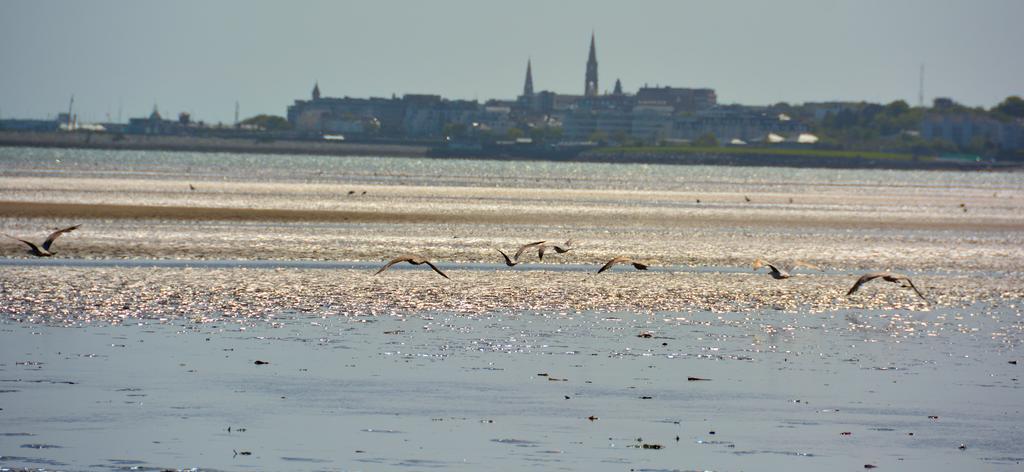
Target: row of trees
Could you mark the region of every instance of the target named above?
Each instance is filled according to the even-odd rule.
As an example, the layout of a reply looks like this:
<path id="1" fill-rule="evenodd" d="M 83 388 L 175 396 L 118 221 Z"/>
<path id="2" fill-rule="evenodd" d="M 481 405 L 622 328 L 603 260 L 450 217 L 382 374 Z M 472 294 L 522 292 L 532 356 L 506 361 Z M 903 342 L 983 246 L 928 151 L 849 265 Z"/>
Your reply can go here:
<path id="1" fill-rule="evenodd" d="M 284 131 L 292 129 L 291 124 L 284 118 L 279 116 L 263 114 L 260 114 L 241 121 L 239 124 L 249 126 L 254 126 L 267 131 Z"/>

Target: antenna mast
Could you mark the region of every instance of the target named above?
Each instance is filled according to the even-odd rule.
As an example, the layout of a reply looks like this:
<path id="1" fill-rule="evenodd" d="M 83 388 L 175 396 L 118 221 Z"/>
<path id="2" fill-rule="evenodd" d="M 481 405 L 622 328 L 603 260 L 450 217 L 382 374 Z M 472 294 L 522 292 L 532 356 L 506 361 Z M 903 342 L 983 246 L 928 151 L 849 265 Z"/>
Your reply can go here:
<path id="1" fill-rule="evenodd" d="M 924 107 L 924 83 L 925 65 L 922 63 L 920 66 L 919 84 L 918 103 L 918 107 Z"/>
<path id="2" fill-rule="evenodd" d="M 72 93 L 69 103 L 68 115 L 67 120 L 67 131 L 71 131 L 72 129 L 72 112 L 74 100 L 74 96 Z"/>

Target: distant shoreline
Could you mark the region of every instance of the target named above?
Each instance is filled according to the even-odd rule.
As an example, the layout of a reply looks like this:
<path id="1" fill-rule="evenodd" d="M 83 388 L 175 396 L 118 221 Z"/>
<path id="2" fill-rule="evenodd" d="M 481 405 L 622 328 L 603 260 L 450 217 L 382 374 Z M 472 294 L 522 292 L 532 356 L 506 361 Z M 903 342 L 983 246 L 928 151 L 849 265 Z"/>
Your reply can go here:
<path id="1" fill-rule="evenodd" d="M 53 133 L 0 131 L 0 146 L 14 147 L 70 148 L 116 150 L 141 150 L 191 152 L 216 152 L 278 154 L 296 154 L 350 156 L 367 156 L 384 155 L 396 157 L 425 157 L 430 147 L 419 145 L 283 140 L 262 140 L 252 139 L 184 136 L 142 135 L 123 135 L 100 133 Z"/>
<path id="2" fill-rule="evenodd" d="M 733 152 L 727 148 L 708 149 L 654 148 L 600 148 L 579 153 L 557 154 L 525 148 L 511 148 L 506 152 L 458 152 L 416 144 L 341 142 L 181 136 L 127 135 L 99 133 L 53 133 L 0 131 L 0 147 L 28 147 L 74 149 L 132 150 L 212 153 L 223 152 L 234 153 L 353 156 L 415 157 L 441 159 L 656 164 L 683 165 L 759 166 L 774 167 L 929 170 L 1014 170 L 1024 167 L 1024 163 L 1012 162 L 989 163 L 983 162 L 962 162 L 927 159 L 918 160 L 877 158 L 868 153 L 863 157 L 847 152 L 802 150 L 766 149 L 762 152 L 755 148 L 747 148 Z"/>

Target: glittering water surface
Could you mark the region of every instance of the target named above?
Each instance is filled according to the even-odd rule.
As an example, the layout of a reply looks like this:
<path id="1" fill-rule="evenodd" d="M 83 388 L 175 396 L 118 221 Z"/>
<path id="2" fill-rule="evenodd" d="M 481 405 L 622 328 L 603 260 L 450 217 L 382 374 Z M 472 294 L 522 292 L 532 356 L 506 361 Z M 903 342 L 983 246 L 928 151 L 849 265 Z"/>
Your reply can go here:
<path id="1" fill-rule="evenodd" d="M 862 470 L 865 464 L 900 470 L 1021 470 L 1021 371 L 1024 238 L 1024 178 L 1008 173 L 745 168 L 21 149 L 0 147 L 0 232 L 41 241 L 52 228 L 83 224 L 57 241 L 53 259 L 32 259 L 20 242 L 5 238 L 0 254 L 0 468 L 56 470 L 482 470 Z M 521 266 L 506 268 L 496 251 L 543 239 L 560 242 L 577 240 L 568 254 L 526 255 Z M 859 273 L 885 269 L 909 274 L 926 299 L 899 285 L 877 280 L 846 296 Z M 452 279 L 447 280 L 424 268 L 401 265 L 373 277 L 386 260 L 405 251 L 430 256 Z M 759 256 L 788 265 L 803 259 L 822 268 L 795 270 L 793 279 L 775 280 L 749 266 Z M 645 273 L 625 265 L 597 276 L 596 267 L 621 254 L 652 265 Z M 90 217 L 61 212 L 70 203 Z"/>
<path id="2" fill-rule="evenodd" d="M 316 314 L 282 314 L 271 321 L 245 322 L 229 319 L 206 322 L 126 320 L 123 325 L 64 328 L 15 323 L 0 326 L 4 362 L 0 365 L 1 447 L 4 465 L 65 470 L 122 470 L 128 462 L 145 470 L 197 467 L 207 470 L 497 469 L 640 470 L 730 470 L 756 468 L 799 470 L 860 469 L 865 463 L 904 470 L 1020 470 L 1021 404 L 1019 355 L 1020 315 L 1003 311 L 913 313 L 902 310 L 844 310 L 815 316 L 780 313 L 508 313 L 473 315 L 424 312 L 407 316 L 324 316 Z"/>
<path id="3" fill-rule="evenodd" d="M 757 189 L 812 185 L 846 187 L 896 185 L 924 189 L 945 187 L 962 189 L 1020 190 L 1021 180 L 1011 173 L 908 171 L 840 169 L 812 169 L 662 165 L 520 161 L 460 160 L 452 159 L 356 157 L 142 151 L 114 151 L 67 149 L 0 148 L 0 161 L 4 164 L 3 175 L 30 176 L 125 177 L 170 180 L 225 180 L 331 182 L 380 184 L 488 186 L 606 188 L 649 190 L 687 190 L 705 187 L 717 189 Z"/>

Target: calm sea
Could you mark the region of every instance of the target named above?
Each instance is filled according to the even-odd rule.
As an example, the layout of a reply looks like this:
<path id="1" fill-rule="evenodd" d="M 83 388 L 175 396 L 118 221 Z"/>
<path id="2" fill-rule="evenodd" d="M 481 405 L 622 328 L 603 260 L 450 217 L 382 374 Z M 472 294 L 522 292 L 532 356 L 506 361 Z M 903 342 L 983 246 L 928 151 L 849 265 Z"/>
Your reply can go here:
<path id="1" fill-rule="evenodd" d="M 378 156 L 356 157 L 143 151 L 20 148 L 0 147 L 0 176 L 43 176 L 190 180 L 343 182 L 381 184 L 553 188 L 601 188 L 657 190 L 701 190 L 711 186 L 719 190 L 804 186 L 962 188 L 1007 190 L 1024 188 L 1020 172 L 924 171 L 854 169 L 808 169 L 765 167 L 701 166 L 447 159 L 382 157 Z"/>

